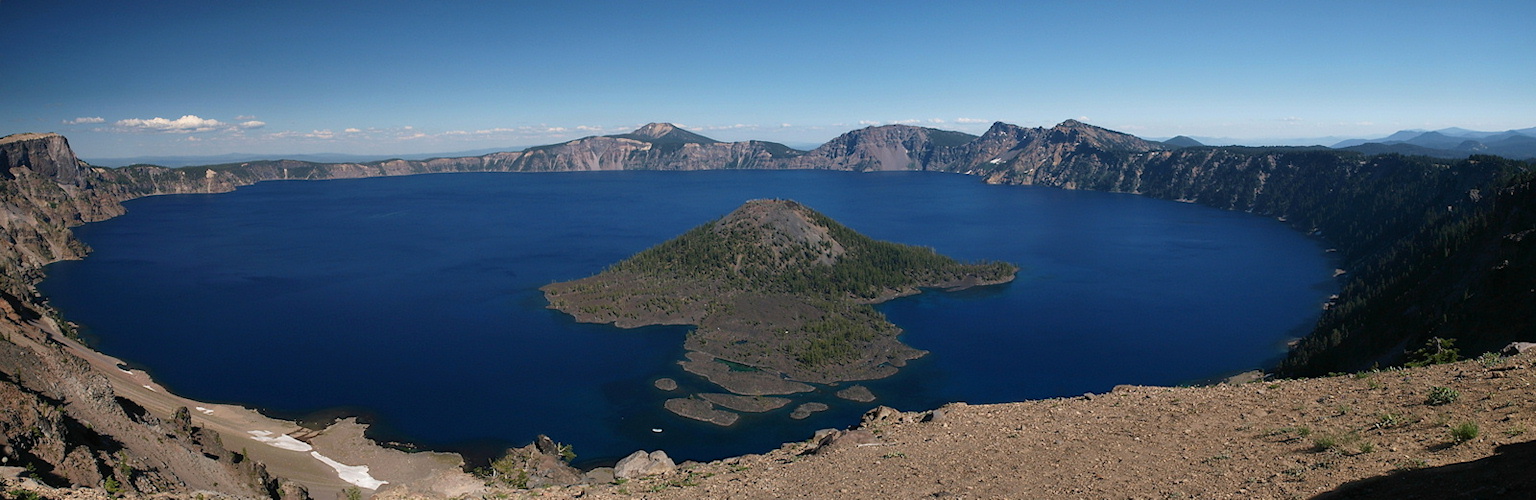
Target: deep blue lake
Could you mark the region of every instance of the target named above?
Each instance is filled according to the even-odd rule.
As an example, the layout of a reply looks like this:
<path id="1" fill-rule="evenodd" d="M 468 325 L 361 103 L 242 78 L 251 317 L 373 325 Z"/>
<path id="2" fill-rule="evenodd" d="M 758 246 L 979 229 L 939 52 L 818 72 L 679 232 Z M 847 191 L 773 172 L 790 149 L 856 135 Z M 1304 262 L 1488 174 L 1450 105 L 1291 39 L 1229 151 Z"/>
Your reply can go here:
<path id="1" fill-rule="evenodd" d="M 922 411 L 953 401 L 989 403 L 1107 391 L 1116 384 L 1172 385 L 1260 367 L 1281 357 L 1286 340 L 1309 329 L 1335 285 L 1331 257 L 1319 243 L 1268 218 L 1128 195 L 984 184 L 977 178 L 952 174 L 797 171 L 712 171 L 433 175 L 316 182 L 266 182 L 225 194 L 162 196 L 129 201 L 129 214 L 75 230 L 95 251 L 87 260 L 53 264 L 41 288 L 68 319 L 82 324 L 98 349 L 146 369 L 171 390 L 194 399 L 245 404 L 290 419 L 320 413 L 364 414 L 378 437 L 480 455 L 529 442 L 539 432 L 573 445 L 581 461 L 619 458 L 637 449 L 664 449 L 675 458 L 701 460 L 764 451 L 809 437 L 815 429 L 848 426 L 875 404 Z M 661 409 L 667 394 L 650 385 L 658 376 L 674 377 L 687 389 L 706 384 L 678 367 L 685 327 L 630 329 L 576 323 L 546 305 L 538 286 L 593 275 L 605 266 L 727 213 L 749 198 L 792 198 L 874 238 L 927 246 L 961 260 L 1006 260 L 1023 268 L 1012 284 L 950 293 L 931 292 L 880 305 L 913 347 L 932 351 L 891 378 L 864 383 L 881 399 L 872 404 L 842 401 L 825 388 L 810 396 L 833 407 L 804 421 L 789 420 L 790 407 L 763 414 L 747 414 L 731 429 L 688 420 Z"/>

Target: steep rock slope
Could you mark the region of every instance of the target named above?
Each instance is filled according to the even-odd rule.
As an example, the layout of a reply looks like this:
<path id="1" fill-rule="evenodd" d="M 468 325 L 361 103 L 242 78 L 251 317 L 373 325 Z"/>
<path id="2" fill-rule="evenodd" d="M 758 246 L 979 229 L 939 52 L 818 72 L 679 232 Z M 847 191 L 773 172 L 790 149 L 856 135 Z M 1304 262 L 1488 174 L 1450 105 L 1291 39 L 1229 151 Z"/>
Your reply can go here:
<path id="1" fill-rule="evenodd" d="M 0 226 L 7 243 L 0 248 L 4 285 L 0 290 L 0 407 L 0 456 L 4 462 L 26 467 L 44 482 L 60 486 L 74 484 L 125 492 L 216 490 L 247 497 L 273 495 L 278 489 L 259 466 L 223 449 L 217 434 L 192 426 L 188 419 L 163 420 L 145 412 L 142 407 L 116 396 L 109 381 L 84 361 L 65 351 L 55 340 L 61 325 L 51 317 L 51 310 L 39 304 L 32 286 L 40 276 L 40 267 L 56 260 L 83 256 L 85 248 L 69 234 L 68 227 L 122 213 L 115 199 L 94 189 L 94 172 L 75 158 L 64 138 L 55 134 L 28 134 L 0 139 L 0 168 L 6 174 L 0 184 Z"/>

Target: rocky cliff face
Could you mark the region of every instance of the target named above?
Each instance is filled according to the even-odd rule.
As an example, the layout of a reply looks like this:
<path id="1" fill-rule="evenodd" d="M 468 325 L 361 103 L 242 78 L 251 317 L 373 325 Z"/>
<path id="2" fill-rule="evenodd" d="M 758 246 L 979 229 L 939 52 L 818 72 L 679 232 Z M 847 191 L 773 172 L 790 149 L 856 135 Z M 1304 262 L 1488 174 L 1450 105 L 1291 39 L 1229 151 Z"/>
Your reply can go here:
<path id="1" fill-rule="evenodd" d="M 122 193 L 112 189 L 99 189 L 102 173 L 77 160 L 63 137 L 55 134 L 24 134 L 0 138 L 0 237 L 7 243 L 0 246 L 0 381 L 0 463 L 28 468 L 28 473 L 53 486 L 82 485 L 126 492 L 216 490 L 243 496 L 268 496 L 273 489 L 259 467 L 223 449 L 216 434 L 190 426 L 190 421 L 162 421 L 131 402 L 116 396 L 109 381 L 83 360 L 65 351 L 56 340 L 60 327 L 33 288 L 46 263 L 82 257 L 87 249 L 70 234 L 69 227 L 121 214 Z"/>

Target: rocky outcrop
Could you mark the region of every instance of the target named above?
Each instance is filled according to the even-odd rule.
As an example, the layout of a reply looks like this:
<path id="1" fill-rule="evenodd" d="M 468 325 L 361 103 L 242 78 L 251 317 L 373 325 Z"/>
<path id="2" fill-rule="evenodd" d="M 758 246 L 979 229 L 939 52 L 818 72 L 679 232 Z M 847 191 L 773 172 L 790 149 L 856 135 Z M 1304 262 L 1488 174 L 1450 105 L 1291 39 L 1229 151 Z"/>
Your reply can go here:
<path id="1" fill-rule="evenodd" d="M 46 178 L 52 179 L 62 184 L 79 185 L 83 180 L 88 165 L 76 157 L 63 136 L 53 133 L 23 133 L 0 138 L 0 178 L 14 178 L 10 170 L 14 168 L 26 168 Z"/>
<path id="2" fill-rule="evenodd" d="M 74 239 L 68 228 L 91 221 L 101 220 L 122 213 L 121 207 L 113 200 L 94 189 L 93 176 L 87 165 L 76 158 L 64 137 L 57 134 L 18 134 L 0 138 L 0 243 L 0 292 L 11 301 L 30 295 L 31 283 L 41 279 L 41 267 L 57 260 L 78 258 L 84 255 L 85 247 Z"/>
<path id="3" fill-rule="evenodd" d="M 662 474 L 675 470 L 676 466 L 670 457 L 663 451 L 659 450 L 648 453 L 642 450 L 635 452 L 619 461 L 614 468 L 614 477 L 622 479 L 627 479 Z"/>
<path id="4" fill-rule="evenodd" d="M 887 125 L 867 128 L 845 133 L 800 157 L 788 162 L 788 167 L 862 171 L 928 170 L 948 149 L 971 142 L 976 137 L 969 134 L 928 128 L 902 125 Z"/>

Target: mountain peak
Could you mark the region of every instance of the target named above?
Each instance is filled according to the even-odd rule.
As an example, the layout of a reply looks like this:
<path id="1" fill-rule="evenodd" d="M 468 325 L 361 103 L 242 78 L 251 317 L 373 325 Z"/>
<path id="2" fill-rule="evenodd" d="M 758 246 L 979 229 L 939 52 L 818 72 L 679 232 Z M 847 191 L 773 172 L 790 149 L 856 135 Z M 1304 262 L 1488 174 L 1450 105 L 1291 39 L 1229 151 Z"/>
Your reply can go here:
<path id="1" fill-rule="evenodd" d="M 678 127 L 671 123 L 659 122 L 653 122 L 647 124 L 632 132 L 628 135 L 653 139 L 658 139 L 664 137 L 669 134 L 678 129 Z"/>
<path id="2" fill-rule="evenodd" d="M 649 123 L 630 133 L 614 136 L 617 137 L 637 140 L 659 144 L 684 144 L 688 143 L 705 144 L 711 144 L 719 142 L 715 140 L 683 129 L 671 123 L 661 122 Z"/>
<path id="3" fill-rule="evenodd" d="M 772 249 L 775 254 L 790 255 L 789 248 L 810 248 L 811 264 L 831 265 L 844 253 L 843 245 L 833 239 L 825 225 L 816 222 L 816 215 L 808 208 L 792 200 L 769 199 L 759 199 L 748 201 L 715 223 L 715 230 L 724 234 L 750 235 L 763 248 Z"/>
<path id="4" fill-rule="evenodd" d="M 1162 143 L 1176 148 L 1193 147 L 1197 147 L 1204 146 L 1204 144 L 1193 138 L 1184 135 L 1180 135 L 1167 140 L 1161 141 Z"/>

